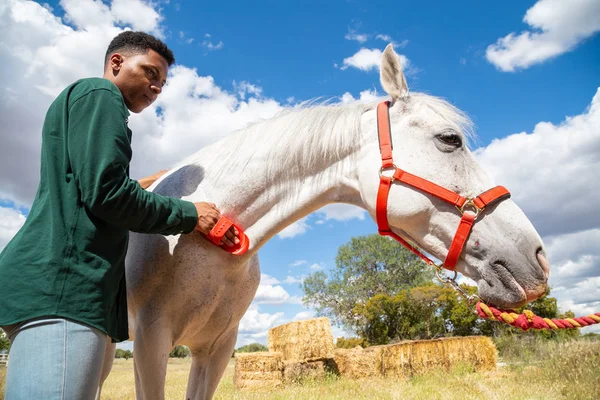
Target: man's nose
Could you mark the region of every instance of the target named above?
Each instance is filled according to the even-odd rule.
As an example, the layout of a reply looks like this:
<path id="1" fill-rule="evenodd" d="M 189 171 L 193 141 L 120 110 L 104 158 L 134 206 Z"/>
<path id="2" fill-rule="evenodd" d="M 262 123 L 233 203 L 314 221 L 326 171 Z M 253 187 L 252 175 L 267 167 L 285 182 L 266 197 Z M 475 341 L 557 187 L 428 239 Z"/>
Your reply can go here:
<path id="1" fill-rule="evenodd" d="M 156 85 L 151 85 L 151 90 L 157 95 L 158 95 L 162 92 L 162 88 L 160 86 Z"/>

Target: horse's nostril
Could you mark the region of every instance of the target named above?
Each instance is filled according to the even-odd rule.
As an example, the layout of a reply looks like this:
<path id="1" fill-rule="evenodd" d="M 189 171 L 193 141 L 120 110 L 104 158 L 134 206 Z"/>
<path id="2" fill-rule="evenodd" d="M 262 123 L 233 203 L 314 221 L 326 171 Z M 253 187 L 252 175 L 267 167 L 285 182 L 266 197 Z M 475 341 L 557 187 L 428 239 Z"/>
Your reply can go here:
<path id="1" fill-rule="evenodd" d="M 536 252 L 536 257 L 545 275 L 546 279 L 548 279 L 549 275 L 549 263 L 544 254 L 544 250 L 540 247 Z"/>

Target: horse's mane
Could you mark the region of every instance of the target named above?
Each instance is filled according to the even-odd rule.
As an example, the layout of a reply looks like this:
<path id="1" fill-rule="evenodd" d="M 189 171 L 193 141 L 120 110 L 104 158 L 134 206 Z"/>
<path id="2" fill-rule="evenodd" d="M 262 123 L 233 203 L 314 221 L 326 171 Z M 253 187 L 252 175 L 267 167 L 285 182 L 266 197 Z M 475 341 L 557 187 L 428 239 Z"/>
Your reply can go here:
<path id="1" fill-rule="evenodd" d="M 185 160 L 182 164 L 186 165 L 198 163 L 211 166 L 207 173 L 214 174 L 217 179 L 227 175 L 234 168 L 242 168 L 257 158 L 267 167 L 266 174 L 270 176 L 277 171 L 284 171 L 288 179 L 299 175 L 306 166 L 320 163 L 325 168 L 340 159 L 357 151 L 361 144 L 361 117 L 363 113 L 376 107 L 383 98 L 367 103 L 334 104 L 309 102 L 285 109 L 270 119 L 256 122 L 229 135 L 220 141 L 204 149 Z M 465 135 L 465 140 L 474 137 L 471 121 L 464 113 L 443 99 L 422 93 L 412 93 L 408 99 L 402 100 L 402 113 L 410 111 L 411 107 L 425 106 L 430 108 Z"/>

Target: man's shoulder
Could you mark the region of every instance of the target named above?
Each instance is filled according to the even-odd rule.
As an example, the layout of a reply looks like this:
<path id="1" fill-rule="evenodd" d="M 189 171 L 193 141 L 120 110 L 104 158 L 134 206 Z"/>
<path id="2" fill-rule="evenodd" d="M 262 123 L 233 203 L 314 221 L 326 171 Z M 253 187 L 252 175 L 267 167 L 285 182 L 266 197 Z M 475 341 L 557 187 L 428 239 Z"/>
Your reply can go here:
<path id="1" fill-rule="evenodd" d="M 122 99 L 122 95 L 118 88 L 110 81 L 108 79 L 92 77 L 93 78 L 84 78 L 75 82 L 65 89 L 70 95 L 71 98 L 77 98 L 88 94 L 98 92 L 96 93 L 112 94 Z"/>
<path id="2" fill-rule="evenodd" d="M 68 104 L 69 108 L 79 101 L 81 99 L 93 95 L 95 104 L 101 103 L 103 100 L 120 108 L 126 109 L 121 92 L 111 81 L 103 78 L 84 78 L 75 82 L 65 89 L 61 95 L 68 97 Z"/>
<path id="3" fill-rule="evenodd" d="M 94 96 L 119 99 L 123 99 L 121 92 L 112 82 L 107 79 L 101 78 L 85 78 L 77 81 L 68 86 L 58 97 L 64 97 L 68 99 L 69 106 L 73 105 L 76 102 L 83 97 L 90 95 Z"/>

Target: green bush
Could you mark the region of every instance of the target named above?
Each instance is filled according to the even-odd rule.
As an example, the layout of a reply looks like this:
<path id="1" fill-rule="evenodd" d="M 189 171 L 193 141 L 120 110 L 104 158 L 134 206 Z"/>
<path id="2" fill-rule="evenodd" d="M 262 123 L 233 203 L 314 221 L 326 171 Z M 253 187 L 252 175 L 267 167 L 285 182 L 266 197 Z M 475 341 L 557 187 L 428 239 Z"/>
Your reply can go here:
<path id="1" fill-rule="evenodd" d="M 368 341 L 362 338 L 355 337 L 351 337 L 346 339 L 345 337 L 339 337 L 336 342 L 336 348 L 351 349 L 359 346 L 364 348 L 369 346 L 369 345 Z"/>
<path id="2" fill-rule="evenodd" d="M 259 343 L 253 343 L 241 347 L 236 350 L 236 352 L 243 353 L 260 352 L 264 352 L 269 351 L 267 347 Z"/>
<path id="3" fill-rule="evenodd" d="M 178 346 L 177 346 L 170 352 L 169 357 L 174 358 L 184 358 L 189 357 L 191 352 L 190 352 L 189 348 L 185 346 L 180 345 Z"/>
<path id="4" fill-rule="evenodd" d="M 117 349 L 115 354 L 115 358 L 123 358 L 127 360 L 133 357 L 133 353 L 129 350 Z"/>

